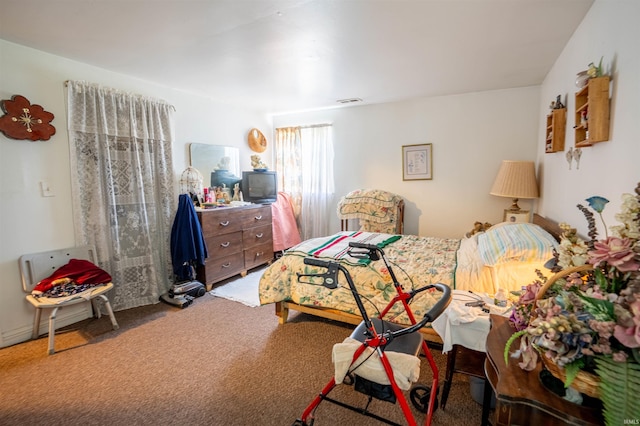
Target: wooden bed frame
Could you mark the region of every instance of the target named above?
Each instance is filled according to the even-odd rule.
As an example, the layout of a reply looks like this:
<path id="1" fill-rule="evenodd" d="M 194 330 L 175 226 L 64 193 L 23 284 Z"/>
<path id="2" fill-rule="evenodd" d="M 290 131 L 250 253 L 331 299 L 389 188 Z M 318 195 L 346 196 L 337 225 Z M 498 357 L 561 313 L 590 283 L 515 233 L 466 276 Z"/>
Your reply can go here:
<path id="1" fill-rule="evenodd" d="M 304 313 L 328 319 L 355 325 L 361 324 L 362 320 L 360 316 L 329 308 L 318 307 L 303 305 L 289 301 L 284 301 L 275 303 L 275 312 L 279 319 L 279 324 L 285 324 L 288 319 L 289 310 L 293 310 Z M 533 214 L 533 223 L 538 225 L 549 232 L 559 242 L 562 231 L 557 222 L 543 217 L 537 214 Z M 442 344 L 442 339 L 429 325 L 420 330 L 426 341 L 438 344 Z"/>

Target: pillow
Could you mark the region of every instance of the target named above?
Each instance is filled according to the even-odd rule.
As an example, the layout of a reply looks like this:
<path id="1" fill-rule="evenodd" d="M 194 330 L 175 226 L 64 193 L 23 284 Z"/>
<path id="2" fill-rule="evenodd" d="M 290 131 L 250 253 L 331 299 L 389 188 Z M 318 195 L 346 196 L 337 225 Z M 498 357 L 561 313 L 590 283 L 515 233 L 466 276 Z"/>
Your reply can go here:
<path id="1" fill-rule="evenodd" d="M 539 226 L 531 223 L 512 223 L 506 222 L 494 226 L 478 236 L 478 247 L 479 253 L 484 263 L 489 266 L 510 262 L 531 262 L 536 261 L 545 262 L 553 257 L 553 249 L 559 245 L 552 235 Z"/>

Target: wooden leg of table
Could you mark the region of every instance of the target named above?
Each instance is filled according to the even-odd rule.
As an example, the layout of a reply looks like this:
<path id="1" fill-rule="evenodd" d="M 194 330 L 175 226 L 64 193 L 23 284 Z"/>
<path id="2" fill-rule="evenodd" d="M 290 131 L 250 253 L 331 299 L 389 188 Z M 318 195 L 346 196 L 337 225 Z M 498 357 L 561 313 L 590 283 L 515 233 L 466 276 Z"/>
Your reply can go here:
<path id="1" fill-rule="evenodd" d="M 489 424 L 488 420 L 489 416 L 489 412 L 491 408 L 491 398 L 493 393 L 492 388 L 488 380 L 485 378 L 483 382 L 484 389 L 483 396 L 482 412 L 481 423 L 482 426 L 488 426 Z"/>
<path id="2" fill-rule="evenodd" d="M 444 411 L 445 408 L 452 381 L 454 371 L 455 367 L 455 362 L 457 347 L 455 344 L 447 354 L 447 359 L 445 375 L 445 380 L 443 386 L 443 391 L 441 403 L 441 407 Z"/>

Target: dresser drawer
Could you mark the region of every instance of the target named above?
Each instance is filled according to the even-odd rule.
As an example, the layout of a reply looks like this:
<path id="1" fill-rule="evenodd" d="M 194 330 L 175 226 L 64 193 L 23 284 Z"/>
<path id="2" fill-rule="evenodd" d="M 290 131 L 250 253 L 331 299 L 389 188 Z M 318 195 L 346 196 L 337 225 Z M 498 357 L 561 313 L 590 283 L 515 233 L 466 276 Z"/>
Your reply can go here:
<path id="1" fill-rule="evenodd" d="M 254 246 L 249 248 L 245 248 L 244 253 L 244 257 L 245 269 L 250 269 L 273 260 L 273 245 L 272 241 L 267 241 L 269 242 L 263 244 Z"/>
<path id="2" fill-rule="evenodd" d="M 223 257 L 209 257 L 206 261 L 205 265 L 206 283 L 208 285 L 240 273 L 245 269 L 243 252 L 239 252 Z"/>
<path id="3" fill-rule="evenodd" d="M 239 231 L 215 236 L 211 236 L 206 239 L 208 254 L 209 258 L 214 258 L 223 257 L 235 253 L 242 252 L 243 248 L 243 232 Z"/>
<path id="4" fill-rule="evenodd" d="M 243 214 L 237 210 L 231 209 L 228 210 L 225 209 L 221 210 L 216 210 L 201 212 L 199 212 L 203 235 L 206 237 L 213 235 L 218 235 L 242 230 L 243 224 Z"/>
<path id="5" fill-rule="evenodd" d="M 245 249 L 257 245 L 261 245 L 272 241 L 272 225 L 266 225 L 243 230 L 242 234 L 242 238 L 243 244 Z"/>
<path id="6" fill-rule="evenodd" d="M 272 222 L 271 207 L 267 205 L 268 206 L 262 206 L 245 210 L 241 214 L 242 225 L 242 229 L 247 229 L 255 227 L 263 226 L 267 225 L 272 226 Z"/>

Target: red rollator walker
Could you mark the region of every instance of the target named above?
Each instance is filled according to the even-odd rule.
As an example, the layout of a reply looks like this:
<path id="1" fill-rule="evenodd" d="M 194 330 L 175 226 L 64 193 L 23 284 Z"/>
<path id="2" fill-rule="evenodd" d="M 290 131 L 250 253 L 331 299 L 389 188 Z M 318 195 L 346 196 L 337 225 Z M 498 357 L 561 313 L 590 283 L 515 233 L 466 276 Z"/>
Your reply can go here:
<path id="1" fill-rule="evenodd" d="M 361 298 L 347 269 L 335 261 L 326 261 L 315 258 L 304 258 L 304 264 L 325 268 L 328 272 L 313 274 L 298 274 L 298 280 L 303 277 L 319 277 L 326 288 L 333 289 L 337 288 L 339 270 L 343 273 L 363 319 L 350 337 L 362 343 L 355 351 L 343 383 L 347 385 L 354 385 L 355 390 L 368 395 L 368 402 L 364 408 L 351 405 L 327 396 L 337 385 L 335 375 L 329 382 L 305 409 L 301 417 L 294 422 L 293 426 L 312 426 L 315 419 L 315 412 L 321 402 L 327 401 L 390 425 L 398 424 L 367 410 L 373 398 L 394 403 L 399 403 L 408 425 L 413 426 L 417 424 L 403 391 L 397 384 L 392 364 L 385 352 L 393 352 L 411 355 L 417 357 L 422 352 L 430 365 L 433 375 L 431 386 L 414 385 L 409 394 L 412 403 L 418 411 L 426 413 L 424 425 L 430 425 L 434 411 L 437 407 L 438 377 L 438 369 L 427 345 L 419 330 L 439 316 L 448 305 L 451 299 L 451 292 L 448 286 L 440 283 L 428 285 L 406 293 L 399 283 L 382 249 L 374 245 L 351 242 L 349 252 L 352 257 L 373 260 L 383 260 L 392 280 L 397 293 L 377 318 L 370 319 L 365 309 Z M 416 321 L 409 304 L 416 294 L 431 289 L 436 289 L 443 293 L 440 299 L 420 321 Z M 381 384 L 358 375 L 358 368 L 367 362 L 376 362 L 381 363 L 389 384 Z M 404 326 L 383 320 L 385 316 L 396 303 L 401 302 L 412 325 Z M 377 356 L 370 356 L 363 361 L 358 359 L 370 347 Z"/>

